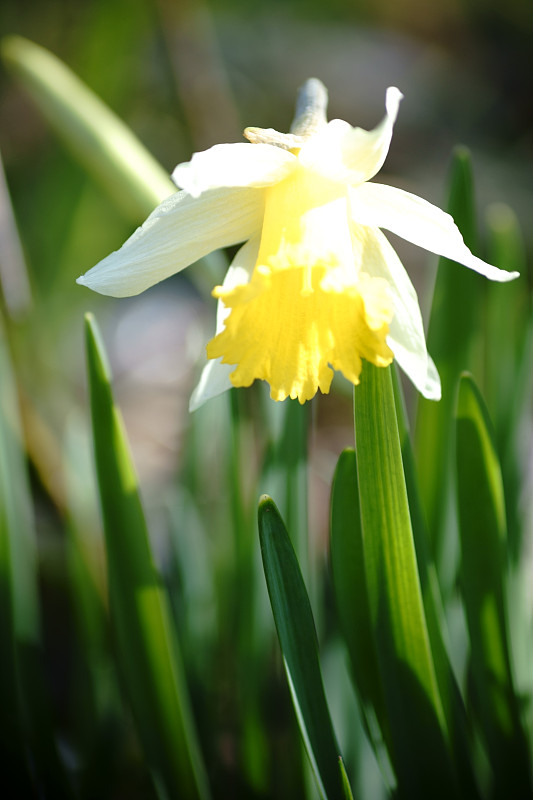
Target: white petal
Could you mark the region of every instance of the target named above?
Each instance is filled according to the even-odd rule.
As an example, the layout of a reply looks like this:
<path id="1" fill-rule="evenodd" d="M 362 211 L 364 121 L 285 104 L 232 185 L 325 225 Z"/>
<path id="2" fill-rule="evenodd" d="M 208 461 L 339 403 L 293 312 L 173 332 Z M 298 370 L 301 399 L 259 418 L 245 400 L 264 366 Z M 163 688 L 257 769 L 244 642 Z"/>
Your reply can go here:
<path id="1" fill-rule="evenodd" d="M 434 253 L 460 263 L 494 281 L 504 282 L 517 278 L 519 273 L 501 270 L 485 262 L 473 255 L 464 242 L 461 234 L 451 216 L 430 203 L 415 195 L 393 187 L 368 183 L 351 190 L 350 195 L 353 220 L 360 224 L 387 229 L 405 239 Z"/>
<path id="2" fill-rule="evenodd" d="M 205 151 L 193 155 L 191 161 L 180 164 L 175 168 L 172 177 L 176 184 L 195 197 L 209 189 L 224 187 L 263 187 L 281 181 L 297 164 L 297 159 L 293 154 L 279 147 L 267 144 L 236 143 L 217 145 Z"/>
<path id="3" fill-rule="evenodd" d="M 299 157 L 302 163 L 333 179 L 356 185 L 368 180 L 380 170 L 387 156 L 402 94 L 396 87 L 390 87 L 386 94 L 386 115 L 380 124 L 372 131 L 367 131 L 360 128 L 354 128 L 342 120 L 333 120 L 323 128 L 302 147 Z"/>
<path id="4" fill-rule="evenodd" d="M 196 410 L 209 400 L 232 388 L 231 381 L 229 377 L 230 373 L 235 369 L 234 365 L 221 364 L 221 359 L 207 361 L 203 369 L 199 381 L 192 393 L 189 404 L 189 411 L 192 412 Z"/>
<path id="5" fill-rule="evenodd" d="M 77 280 L 77 282 L 103 294 L 119 297 L 135 295 L 184 268 L 214 250 L 246 240 L 261 230 L 264 207 L 264 193 L 259 189 L 240 189 L 220 189 L 207 192 L 199 198 L 193 198 L 185 192 L 178 192 L 161 203 L 119 250 L 111 254 Z"/>
<path id="6" fill-rule="evenodd" d="M 382 277 L 387 281 L 393 305 L 394 315 L 391 322 L 387 341 L 399 365 L 422 394 L 429 399 L 439 400 L 441 395 L 440 380 L 435 367 L 427 352 L 424 330 L 417 294 L 397 254 L 380 230 L 353 225 L 353 235 L 356 240 L 363 241 L 362 258 L 362 269 L 375 277 Z"/>
<path id="7" fill-rule="evenodd" d="M 428 368 L 425 388 L 422 394 L 429 399 L 436 400 L 441 400 L 441 385 L 438 371 L 431 357 L 428 354 Z"/>
<path id="8" fill-rule="evenodd" d="M 233 387 L 229 375 L 235 369 L 235 365 L 222 364 L 220 358 L 215 360 L 208 360 L 202 371 L 200 379 L 191 396 L 189 407 L 189 411 L 194 411 L 210 399 Z M 226 274 L 223 284 L 224 288 L 229 289 L 248 283 L 256 263 L 259 247 L 260 237 L 256 236 L 240 248 Z M 217 304 L 216 333 L 221 332 L 224 326 L 224 322 L 230 311 L 220 299 Z"/>

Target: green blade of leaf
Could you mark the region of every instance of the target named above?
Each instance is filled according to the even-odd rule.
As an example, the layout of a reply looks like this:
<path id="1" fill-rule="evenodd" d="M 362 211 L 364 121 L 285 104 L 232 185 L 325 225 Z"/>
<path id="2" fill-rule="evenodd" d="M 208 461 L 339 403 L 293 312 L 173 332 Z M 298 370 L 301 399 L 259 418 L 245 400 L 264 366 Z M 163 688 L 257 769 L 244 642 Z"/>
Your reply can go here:
<path id="1" fill-rule="evenodd" d="M 450 585 L 453 581 L 456 553 L 455 521 L 449 519 L 454 507 L 450 502 L 451 486 L 450 472 L 452 456 L 450 446 L 453 423 L 453 410 L 456 383 L 462 370 L 473 368 L 475 360 L 479 363 L 478 346 L 481 315 L 480 301 L 484 279 L 465 267 L 442 257 L 439 264 L 435 285 L 427 338 L 428 350 L 439 372 L 442 386 L 442 399 L 438 403 L 419 396 L 416 425 L 416 446 L 420 480 L 420 490 L 432 543 L 432 550 L 437 558 L 441 579 Z M 448 211 L 454 218 L 468 246 L 475 252 L 476 246 L 473 182 L 469 153 L 464 147 L 455 151 L 451 166 Z"/>
<path id="2" fill-rule="evenodd" d="M 464 374 L 460 381 L 456 414 L 456 444 L 457 486 L 461 549 L 461 584 L 470 638 L 473 701 L 481 723 L 481 734 L 486 742 L 495 780 L 495 796 L 504 796 L 511 784 L 515 796 L 532 796 L 530 756 L 519 712 L 519 703 L 514 686 L 508 640 L 508 627 L 505 604 L 507 563 L 504 494 L 491 424 L 482 398 L 471 377 Z"/>
<path id="3" fill-rule="evenodd" d="M 515 396 L 519 365 L 522 357 L 531 302 L 527 278 L 527 265 L 522 236 L 516 215 L 508 206 L 500 203 L 490 206 L 487 215 L 488 245 L 489 260 L 493 264 L 509 270 L 515 270 L 521 273 L 519 279 L 500 285 L 488 283 L 487 288 L 485 319 L 485 334 L 486 346 L 484 394 L 495 427 L 499 451 L 503 452 L 512 426 L 515 420 Z"/>
<path id="4" fill-rule="evenodd" d="M 276 497 L 296 551 L 301 571 L 309 586 L 312 579 L 312 569 L 308 547 L 308 521 L 307 516 L 308 502 L 307 447 L 308 417 L 309 413 L 308 404 L 300 404 L 297 400 L 289 399 L 283 403 L 273 403 L 268 398 L 265 408 L 265 414 L 269 416 L 271 438 L 270 447 L 265 462 L 262 483 L 266 493 Z"/>
<path id="5" fill-rule="evenodd" d="M 356 387 L 354 395 L 356 446 L 364 561 L 368 591 L 370 618 L 375 638 L 378 663 L 392 745 L 391 759 L 396 770 L 400 793 L 411 798 L 459 796 L 449 748 L 449 736 L 435 672 L 422 599 L 404 475 L 390 370 L 376 367 L 364 362 L 360 385 Z"/>
<path id="6" fill-rule="evenodd" d="M 37 549 L 28 474 L 26 468 L 16 386 L 3 325 L 0 329 L 1 409 L 0 417 L 2 440 L 2 512 L 9 548 L 8 554 L 11 574 L 11 589 L 13 600 L 13 623 L 14 633 L 17 638 L 28 643 L 35 644 L 40 641 L 40 615 L 37 585 Z"/>
<path id="7" fill-rule="evenodd" d="M 523 422 L 529 415 L 531 388 L 532 329 L 531 304 L 524 244 L 517 218 L 513 211 L 501 202 L 489 208 L 487 217 L 489 261 L 497 266 L 520 271 L 520 278 L 504 286 L 488 285 L 485 320 L 486 358 L 486 378 L 483 392 L 496 430 L 496 442 L 501 461 L 506 499 L 507 523 L 510 555 L 517 563 L 521 557 L 522 535 L 520 513 L 520 498 L 524 489 L 521 465 L 523 461 Z"/>
<path id="8" fill-rule="evenodd" d="M 460 690 L 455 677 L 445 643 L 447 639 L 447 628 L 435 563 L 430 555 L 429 541 L 418 486 L 418 479 L 403 395 L 397 369 L 392 371 L 394 397 L 403 466 L 423 601 L 430 643 L 439 691 L 450 736 L 450 744 L 461 783 L 469 800 L 474 800 L 479 794 L 472 767 L 472 748 L 466 711 Z"/>
<path id="9" fill-rule="evenodd" d="M 35 547 L 33 542 L 28 545 L 28 559 L 21 558 L 19 570 L 15 567 L 17 550 L 13 551 L 13 545 L 24 555 L 24 539 L 31 535 L 32 526 L 28 516 L 27 478 L 23 470 L 23 458 L 14 383 L 3 327 L 0 331 L 0 647 L 2 655 L 0 662 L 0 746 L 6 771 L 6 785 L 12 785 L 14 793 L 29 797 L 33 792 L 26 755 L 18 688 L 17 649 L 16 638 L 26 629 L 31 641 L 35 641 L 37 621 L 35 617 Z M 15 574 L 24 568 L 28 576 L 18 585 L 15 579 Z M 17 596 L 25 584 L 30 590 L 29 597 Z M 16 530 L 20 530 L 24 538 L 14 535 Z M 22 505 L 18 502 L 22 491 Z"/>
<path id="10" fill-rule="evenodd" d="M 262 558 L 269 595 L 289 685 L 301 732 L 321 796 L 325 800 L 345 800 L 346 795 L 338 764 L 339 752 L 325 696 L 318 656 L 317 638 L 310 604 L 294 550 L 285 526 L 273 501 L 267 496 L 263 496 L 259 504 L 258 516 Z"/>
<path id="11" fill-rule="evenodd" d="M 390 752 L 391 744 L 384 698 L 379 672 L 375 641 L 371 622 L 365 569 L 358 489 L 356 456 L 354 449 L 346 449 L 340 454 L 333 480 L 331 500 L 331 522 L 330 553 L 333 583 L 340 625 L 349 655 L 351 673 L 360 699 L 365 726 L 379 760 L 383 761 L 381 738 L 386 738 Z"/>
<path id="12" fill-rule="evenodd" d="M 101 528 L 91 443 L 91 434 L 86 417 L 77 411 L 69 415 L 63 449 L 67 516 L 65 534 L 65 561 L 69 582 L 69 595 L 74 623 L 74 645 L 78 654 L 76 676 L 69 694 L 69 705 L 75 725 L 77 746 L 81 767 L 77 776 L 80 797 L 104 797 L 114 780 L 113 771 L 123 743 L 117 733 L 124 718 L 124 708 L 119 690 L 117 673 L 110 650 L 110 631 L 108 610 L 104 544 Z"/>
<path id="13" fill-rule="evenodd" d="M 176 190 L 169 176 L 129 129 L 67 66 L 47 50 L 19 36 L 9 36 L 2 41 L 1 52 L 4 63 L 18 78 L 49 123 L 89 173 L 95 176 L 124 212 L 135 222 L 144 217 L 160 202 Z"/>
<path id="14" fill-rule="evenodd" d="M 0 319 L 0 612 L 1 616 L 0 633 L 0 693 L 0 746 L 7 775 L 13 779 L 13 787 L 32 796 L 36 788 L 29 789 L 28 757 L 32 762 L 32 777 L 41 791 L 50 796 L 71 797 L 71 789 L 57 751 L 47 688 L 44 681 L 44 662 L 41 639 L 41 619 L 38 594 L 38 569 L 37 544 L 28 474 L 23 446 L 22 428 L 19 413 L 16 382 L 2 320 Z"/>
<path id="15" fill-rule="evenodd" d="M 170 797 L 208 798 L 209 792 L 191 714 L 177 637 L 172 624 L 168 600 L 153 562 L 144 515 L 138 491 L 137 481 L 121 416 L 113 401 L 108 367 L 96 324 L 91 314 L 86 316 L 86 340 L 96 467 L 104 525 L 107 557 L 111 615 L 116 639 L 117 658 L 129 701 L 136 719 L 138 732 L 151 767 Z"/>
<path id="16" fill-rule="evenodd" d="M 343 760 L 340 756 L 339 761 L 339 770 L 340 768 L 342 782 L 345 794 L 345 800 L 353 800 L 353 796 L 344 764 Z"/>
<path id="17" fill-rule="evenodd" d="M 0 245 L 0 287 L 7 314 L 13 318 L 22 317 L 29 311 L 32 305 L 32 296 L 27 267 L 8 188 L 2 158 L 0 153 L 0 224 L 2 228 L 2 241 Z"/>
<path id="18" fill-rule="evenodd" d="M 5 65 L 21 83 L 54 131 L 82 166 L 98 183 L 131 222 L 138 224 L 163 200 L 178 190 L 169 175 L 124 122 L 58 58 L 44 48 L 20 36 L 7 36 L 0 42 L 0 54 Z M 204 295 L 209 295 L 213 285 L 221 282 L 228 261 L 220 251 L 203 257 L 188 277 Z"/>

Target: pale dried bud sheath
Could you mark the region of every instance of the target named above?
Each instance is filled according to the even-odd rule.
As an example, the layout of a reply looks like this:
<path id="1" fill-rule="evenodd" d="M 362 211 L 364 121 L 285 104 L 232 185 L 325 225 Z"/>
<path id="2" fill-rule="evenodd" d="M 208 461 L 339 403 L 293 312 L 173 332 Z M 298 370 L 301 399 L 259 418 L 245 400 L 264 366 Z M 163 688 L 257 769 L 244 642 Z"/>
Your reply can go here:
<path id="1" fill-rule="evenodd" d="M 290 151 L 298 150 L 304 144 L 305 140 L 314 135 L 319 129 L 327 124 L 327 113 L 328 93 L 321 81 L 315 78 L 311 78 L 306 81 L 300 89 L 297 97 L 295 115 L 289 134 L 281 133 L 271 128 L 267 129 L 255 127 L 247 127 L 244 132 L 244 136 L 252 143 L 263 143 L 277 146 Z"/>
<path id="2" fill-rule="evenodd" d="M 297 97 L 295 115 L 290 131 L 293 134 L 307 138 L 315 133 L 322 127 L 327 124 L 327 115 L 328 93 L 326 88 L 322 82 L 315 78 L 309 78 L 300 89 Z"/>

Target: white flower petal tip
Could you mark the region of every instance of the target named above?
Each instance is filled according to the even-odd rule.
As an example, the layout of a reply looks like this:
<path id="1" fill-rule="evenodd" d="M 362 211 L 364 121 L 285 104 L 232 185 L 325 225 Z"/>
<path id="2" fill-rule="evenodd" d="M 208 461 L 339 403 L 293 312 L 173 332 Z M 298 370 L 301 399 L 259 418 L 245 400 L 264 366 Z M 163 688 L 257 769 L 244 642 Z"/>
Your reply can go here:
<path id="1" fill-rule="evenodd" d="M 441 400 L 442 396 L 442 392 L 440 383 L 436 386 L 428 384 L 421 393 L 426 399 L 437 402 Z"/>
<path id="2" fill-rule="evenodd" d="M 520 273 L 516 271 L 508 271 L 500 269 L 489 264 L 474 256 L 468 263 L 465 260 L 465 266 L 469 267 L 475 271 L 493 281 L 505 283 L 514 280 L 520 276 Z"/>
<path id="3" fill-rule="evenodd" d="M 133 296 L 178 272 L 214 250 L 249 240 L 261 227 L 264 210 L 264 198 L 255 189 L 231 188 L 214 190 L 203 193 L 200 198 L 193 198 L 185 192 L 177 192 L 160 204 L 119 250 L 112 253 L 79 278 L 78 282 L 101 294 L 119 297 Z"/>
<path id="4" fill-rule="evenodd" d="M 101 282 L 99 278 L 98 274 L 93 274 L 93 268 L 77 278 L 76 281 L 77 284 L 84 287 L 96 292 L 105 294 L 106 292 L 102 290 Z"/>
<path id="5" fill-rule="evenodd" d="M 427 399 L 435 401 L 440 401 L 442 396 L 442 392 L 440 378 L 438 371 L 432 359 L 428 355 L 428 361 L 426 378 L 426 382 L 422 394 Z"/>
<path id="6" fill-rule="evenodd" d="M 438 255 L 461 264 L 493 281 L 505 282 L 516 279 L 520 273 L 502 270 L 487 263 L 473 255 L 465 243 L 459 230 L 451 216 L 432 204 L 413 194 L 391 186 L 368 182 L 352 189 L 350 194 L 352 215 L 354 223 L 371 227 L 384 228 L 412 243 Z"/>
<path id="7" fill-rule="evenodd" d="M 221 364 L 221 359 L 217 359 L 208 362 L 204 367 L 198 383 L 192 393 L 189 404 L 189 412 L 196 411 L 209 400 L 232 388 L 232 384 L 229 375 L 234 369 L 234 365 Z"/>

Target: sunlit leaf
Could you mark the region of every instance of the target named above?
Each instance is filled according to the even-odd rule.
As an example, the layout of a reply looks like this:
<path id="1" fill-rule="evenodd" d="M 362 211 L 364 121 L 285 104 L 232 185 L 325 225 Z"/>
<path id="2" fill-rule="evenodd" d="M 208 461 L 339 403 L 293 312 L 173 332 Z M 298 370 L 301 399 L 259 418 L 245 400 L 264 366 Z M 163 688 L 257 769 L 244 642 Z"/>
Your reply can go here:
<path id="1" fill-rule="evenodd" d="M 168 600 L 153 562 L 144 515 L 139 496 L 137 481 L 121 416 L 113 400 L 106 357 L 94 318 L 86 316 L 86 338 L 96 467 L 106 542 L 110 604 L 119 667 L 148 761 L 159 782 L 165 786 L 170 797 L 208 798 L 209 794 L 192 719 L 177 639 L 172 623 Z"/>
<path id="2" fill-rule="evenodd" d="M 169 176 L 124 123 L 60 60 L 44 48 L 20 36 L 9 36 L 2 41 L 1 54 L 5 65 L 16 75 L 50 124 L 89 173 L 94 176 L 135 223 L 151 212 L 159 202 L 176 190 Z"/>
<path id="3" fill-rule="evenodd" d="M 376 644 L 377 658 L 392 746 L 391 758 L 397 775 L 400 794 L 411 798 L 460 796 L 451 760 L 448 731 L 434 665 L 422 598 L 409 510 L 390 371 L 364 363 L 361 381 L 354 394 L 356 449 L 364 561 L 368 591 L 370 618 Z"/>
<path id="4" fill-rule="evenodd" d="M 383 759 L 382 737 L 388 739 L 389 751 L 391 747 L 387 716 L 378 665 L 375 641 L 371 621 L 364 559 L 357 476 L 357 464 L 354 450 L 346 449 L 339 457 L 332 486 L 330 552 L 333 582 L 339 621 L 350 659 L 350 669 L 361 703 L 367 733 L 377 752 L 378 758 Z"/>
<path id="5" fill-rule="evenodd" d="M 342 781 L 343 786 L 345 794 L 345 800 L 353 800 L 353 796 L 344 765 L 342 758 L 339 758 L 339 768 L 341 773 Z"/>
<path id="6" fill-rule="evenodd" d="M 472 800 L 479 796 L 472 765 L 472 743 L 465 705 L 451 663 L 447 648 L 449 641 L 447 626 L 435 562 L 431 557 L 426 524 L 419 494 L 418 479 L 402 390 L 397 371 L 393 369 L 392 374 L 396 414 L 409 507 L 425 614 L 436 677 L 448 729 L 454 759 L 466 796 Z"/>

